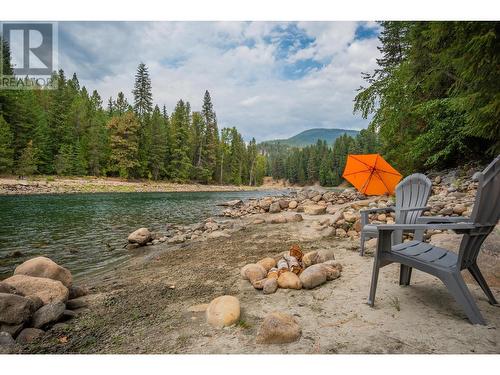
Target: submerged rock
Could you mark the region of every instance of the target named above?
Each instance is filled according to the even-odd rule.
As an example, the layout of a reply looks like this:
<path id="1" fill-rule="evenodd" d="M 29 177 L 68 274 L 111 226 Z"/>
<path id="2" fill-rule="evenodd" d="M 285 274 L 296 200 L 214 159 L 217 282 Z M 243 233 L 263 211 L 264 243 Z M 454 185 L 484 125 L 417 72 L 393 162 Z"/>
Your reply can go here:
<path id="1" fill-rule="evenodd" d="M 141 246 L 143 246 L 150 241 L 151 241 L 152 237 L 151 232 L 146 228 L 140 228 L 128 235 L 128 239 L 129 243 L 135 243 Z"/>

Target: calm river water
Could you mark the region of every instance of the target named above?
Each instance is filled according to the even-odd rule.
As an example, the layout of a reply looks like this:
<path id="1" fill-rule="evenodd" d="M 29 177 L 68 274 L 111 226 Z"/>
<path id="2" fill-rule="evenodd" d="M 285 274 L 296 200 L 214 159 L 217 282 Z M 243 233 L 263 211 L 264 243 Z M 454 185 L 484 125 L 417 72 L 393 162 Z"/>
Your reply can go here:
<path id="1" fill-rule="evenodd" d="M 37 255 L 44 255 L 71 270 L 74 276 L 82 276 L 127 259 L 130 254 L 123 246 L 129 233 L 137 228 L 145 226 L 154 231 L 165 232 L 166 223 L 187 224 L 196 222 L 217 214 L 222 208 L 215 205 L 233 199 L 245 199 L 280 193 L 275 191 L 248 191 L 246 192 L 150 193 L 109 193 L 87 194 L 0 196 L 0 279 L 10 276 L 15 267 L 23 261 Z M 21 256 L 16 258 L 11 256 L 16 251 L 21 252 Z"/>

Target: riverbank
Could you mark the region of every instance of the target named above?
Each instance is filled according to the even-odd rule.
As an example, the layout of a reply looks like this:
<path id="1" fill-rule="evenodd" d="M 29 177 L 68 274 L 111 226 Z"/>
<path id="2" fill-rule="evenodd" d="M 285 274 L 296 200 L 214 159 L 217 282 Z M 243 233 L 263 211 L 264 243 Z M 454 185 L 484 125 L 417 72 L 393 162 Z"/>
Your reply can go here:
<path id="1" fill-rule="evenodd" d="M 235 202 L 222 214 L 226 217 L 211 218 L 202 223 L 172 228 L 170 232 L 161 234 L 166 238 L 148 246 L 131 249 L 134 255 L 130 261 L 106 273 L 83 280 L 92 293 L 82 298 L 89 306 L 62 328 L 49 330 L 43 338 L 31 344 L 17 349 L 24 353 L 498 353 L 498 338 L 497 329 L 500 325 L 498 307 L 490 305 L 478 285 L 467 274 L 466 281 L 488 325 L 472 326 L 441 282 L 433 277 L 415 270 L 410 288 L 398 286 L 399 267 L 393 264 L 381 269 L 375 309 L 366 304 L 373 262 L 373 240 L 368 245 L 367 257 L 359 257 L 359 232 L 355 227 L 362 207 L 382 207 L 388 203 L 386 196 L 365 199 L 352 192 L 338 193 L 303 190 L 294 196 Z M 241 278 L 240 268 L 266 257 L 278 257 L 293 244 L 299 244 L 304 253 L 325 249 L 334 250 L 336 260 L 343 268 L 341 277 L 310 290 L 279 289 L 273 294 L 266 295 Z M 470 214 L 476 183 L 469 181 L 444 183 L 439 179 L 434 181 L 429 214 Z M 300 339 L 292 343 L 272 345 L 256 343 L 256 337 L 265 315 L 273 311 L 281 311 L 293 316 L 300 326 L 302 333 Z M 207 324 L 202 305 L 221 295 L 231 295 L 239 299 L 241 306 L 240 320 L 235 326 L 216 329 Z M 500 292 L 500 269 L 499 259 L 500 230 L 498 226 L 484 244 L 478 262 L 495 295 Z M 436 231 L 428 234 L 430 242 L 456 251 L 460 236 L 452 233 Z M 378 215 L 371 220 L 391 222 L 391 215 Z"/>
<path id="2" fill-rule="evenodd" d="M 192 183 L 186 184 L 182 184 L 160 181 L 141 180 L 139 181 L 130 181 L 117 178 L 105 177 L 80 177 L 68 178 L 49 176 L 36 176 L 25 179 L 18 179 L 14 177 L 0 177 L 0 195 L 52 194 L 84 193 L 125 192 L 217 192 L 248 191 L 262 189 L 268 189 L 270 186 L 261 186 L 257 187 L 251 186 L 217 185 L 207 185 Z M 273 185 L 273 190 L 281 187 Z"/>

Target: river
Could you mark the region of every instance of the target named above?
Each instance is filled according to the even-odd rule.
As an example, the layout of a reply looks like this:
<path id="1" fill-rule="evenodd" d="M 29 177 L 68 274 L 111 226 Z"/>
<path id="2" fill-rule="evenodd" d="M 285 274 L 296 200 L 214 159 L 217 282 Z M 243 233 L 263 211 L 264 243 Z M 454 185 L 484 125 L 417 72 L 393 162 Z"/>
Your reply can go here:
<path id="1" fill-rule="evenodd" d="M 129 233 L 140 227 L 147 227 L 151 230 L 165 233 L 167 223 L 190 224 L 215 215 L 223 209 L 215 204 L 235 199 L 257 198 L 282 193 L 275 191 L 246 191 L 244 192 L 186 192 L 164 193 L 104 193 L 82 194 L 0 196 L 0 279 L 10 276 L 17 265 L 30 258 L 41 255 L 49 257 L 72 272 L 74 276 L 81 277 L 122 262 L 130 256 L 130 252 L 123 247 Z"/>

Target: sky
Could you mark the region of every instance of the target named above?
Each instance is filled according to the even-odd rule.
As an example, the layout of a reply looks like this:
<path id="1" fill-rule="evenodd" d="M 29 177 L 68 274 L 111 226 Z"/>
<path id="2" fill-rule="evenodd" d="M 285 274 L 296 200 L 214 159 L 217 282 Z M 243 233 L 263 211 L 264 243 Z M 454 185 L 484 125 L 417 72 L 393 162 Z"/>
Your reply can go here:
<path id="1" fill-rule="evenodd" d="M 353 113 L 353 99 L 362 83 L 361 72 L 372 72 L 376 66 L 379 27 L 375 22 L 183 22 L 59 22 L 59 65 L 69 77 L 76 72 L 81 84 L 91 91 L 97 89 L 106 104 L 110 95 L 114 98 L 122 90 L 131 103 L 135 71 L 141 61 L 148 66 L 152 83 L 154 103 L 166 107 L 170 114 L 179 99 L 190 101 L 193 110 L 200 110 L 205 89 L 210 91 L 220 128 L 236 126 L 247 141 L 254 137 L 259 141 L 289 137 L 309 128 L 329 128 L 362 129 L 367 127 L 368 121 Z"/>

